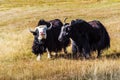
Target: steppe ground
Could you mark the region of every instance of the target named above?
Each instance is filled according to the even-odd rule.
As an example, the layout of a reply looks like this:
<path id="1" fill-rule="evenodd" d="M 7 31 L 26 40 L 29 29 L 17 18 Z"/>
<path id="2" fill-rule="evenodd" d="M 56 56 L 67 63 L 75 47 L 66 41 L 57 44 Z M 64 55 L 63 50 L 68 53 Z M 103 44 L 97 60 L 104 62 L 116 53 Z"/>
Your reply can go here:
<path id="1" fill-rule="evenodd" d="M 120 0 L 0 0 L 0 80 L 120 80 Z M 110 36 L 111 40 L 111 46 L 108 50 L 104 50 L 101 59 L 96 59 L 96 52 L 92 52 L 92 59 L 88 60 L 82 60 L 80 59 L 76 60 L 67 55 L 67 58 L 60 55 L 64 55 L 63 52 L 59 52 L 59 57 L 57 58 L 47 59 L 47 55 L 45 52 L 44 54 L 41 61 L 36 61 L 36 56 L 31 52 L 31 48 L 33 40 L 33 36 L 29 31 L 29 27 L 33 29 L 34 29 L 40 19 L 50 20 L 58 18 L 62 20 L 63 21 L 65 17 L 68 17 L 67 23 L 74 19 L 78 18 L 83 19 L 87 21 L 96 20 L 100 20 L 105 26 Z M 66 48 L 68 49 L 69 55 L 71 52 L 71 47 Z"/>

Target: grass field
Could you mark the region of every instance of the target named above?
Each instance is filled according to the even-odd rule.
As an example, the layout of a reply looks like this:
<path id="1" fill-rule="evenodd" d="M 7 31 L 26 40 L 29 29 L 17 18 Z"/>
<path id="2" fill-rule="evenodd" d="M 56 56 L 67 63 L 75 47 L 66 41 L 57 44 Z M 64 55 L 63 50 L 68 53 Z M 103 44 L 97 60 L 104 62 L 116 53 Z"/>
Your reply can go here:
<path id="1" fill-rule="evenodd" d="M 0 80 L 120 80 L 120 26 L 120 0 L 0 0 Z M 28 29 L 30 27 L 34 29 L 34 28 L 37 24 L 40 18 L 41 19 L 49 20 L 57 18 L 61 19 L 63 21 L 65 17 L 69 17 L 68 18 L 67 22 L 69 22 L 73 19 L 79 18 L 87 21 L 96 20 L 100 20 L 105 26 L 110 36 L 111 40 L 111 46 L 108 50 L 104 50 L 101 59 L 95 59 L 96 55 L 94 52 L 92 56 L 94 58 L 90 60 L 74 60 L 71 58 L 65 58 L 61 56 L 61 57 L 54 59 L 47 59 L 47 55 L 46 53 L 42 56 L 42 60 L 40 61 L 36 61 L 36 56 L 31 52 L 31 48 L 33 40 L 33 36 L 30 33 Z M 71 53 L 71 50 L 69 46 L 68 49 L 69 53 Z M 59 54 L 63 54 L 61 51 Z"/>

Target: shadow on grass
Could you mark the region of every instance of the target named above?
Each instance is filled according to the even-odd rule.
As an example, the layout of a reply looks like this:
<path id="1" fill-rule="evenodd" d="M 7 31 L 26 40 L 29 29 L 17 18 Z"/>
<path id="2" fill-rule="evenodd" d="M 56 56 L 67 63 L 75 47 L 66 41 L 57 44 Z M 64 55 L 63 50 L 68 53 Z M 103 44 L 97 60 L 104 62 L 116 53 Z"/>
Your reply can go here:
<path id="1" fill-rule="evenodd" d="M 67 53 L 69 54 L 60 54 L 56 57 L 59 58 L 61 58 L 75 60 L 80 60 L 78 59 L 83 60 L 84 58 L 85 57 L 76 56 L 78 57 L 73 57 L 73 54 L 71 53 Z M 117 53 L 113 53 L 106 55 L 102 56 L 98 59 L 104 58 L 109 59 L 116 59 L 120 58 L 120 52 L 115 52 Z M 93 60 L 98 58 L 92 56 L 93 57 L 89 58 Z"/>
<path id="2" fill-rule="evenodd" d="M 56 57 L 59 58 L 67 59 L 74 60 L 84 60 L 85 58 L 80 56 L 80 55 L 73 56 L 73 54 L 72 53 L 68 53 L 66 54 L 60 54 Z"/>
<path id="3" fill-rule="evenodd" d="M 104 56 L 107 58 L 110 59 L 116 59 L 120 58 L 120 52 L 115 52 L 117 53 L 112 53 Z"/>

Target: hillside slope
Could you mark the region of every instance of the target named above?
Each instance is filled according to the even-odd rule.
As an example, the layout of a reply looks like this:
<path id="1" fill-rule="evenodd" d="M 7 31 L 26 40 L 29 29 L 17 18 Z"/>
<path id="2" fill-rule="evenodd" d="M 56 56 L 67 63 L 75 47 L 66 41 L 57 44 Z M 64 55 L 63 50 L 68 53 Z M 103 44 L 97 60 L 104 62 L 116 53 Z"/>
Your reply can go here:
<path id="1" fill-rule="evenodd" d="M 0 80 L 54 80 L 89 80 L 87 79 L 94 80 L 119 80 L 120 78 L 120 41 L 120 24 L 119 26 L 120 20 L 120 1 L 118 0 L 86 0 L 80 0 L 82 1 L 76 0 L 31 0 L 33 1 L 28 0 L 24 1 L 25 0 L 0 0 Z M 68 58 L 63 57 L 63 52 L 59 52 L 59 57 L 56 59 L 53 58 L 49 60 L 46 53 L 43 56 L 41 61 L 36 61 L 36 57 L 31 51 L 31 49 L 33 38 L 32 34 L 28 31 L 30 26 L 33 30 L 39 20 L 40 19 L 44 19 L 49 20 L 57 18 L 61 19 L 63 21 L 65 17 L 69 17 L 68 18 L 67 22 L 69 22 L 73 19 L 79 18 L 87 21 L 96 20 L 100 20 L 105 26 L 110 36 L 111 40 L 111 45 L 110 49 L 103 51 L 102 58 L 100 59 L 94 59 L 96 57 L 96 53 L 92 54 L 93 59 L 90 60 L 75 60 L 69 57 L 68 55 Z M 68 51 L 71 54 L 71 50 L 69 46 Z"/>

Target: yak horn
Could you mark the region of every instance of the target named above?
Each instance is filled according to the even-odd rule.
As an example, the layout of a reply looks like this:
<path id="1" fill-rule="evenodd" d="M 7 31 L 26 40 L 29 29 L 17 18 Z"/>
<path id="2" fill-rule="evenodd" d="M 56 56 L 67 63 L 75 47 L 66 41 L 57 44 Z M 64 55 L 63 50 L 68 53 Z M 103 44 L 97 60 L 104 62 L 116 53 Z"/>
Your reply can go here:
<path id="1" fill-rule="evenodd" d="M 36 32 L 34 31 L 29 28 L 29 31 L 32 33 Z"/>
<path id="2" fill-rule="evenodd" d="M 52 23 L 50 21 L 50 28 L 49 26 L 48 30 L 52 28 Z"/>
<path id="3" fill-rule="evenodd" d="M 66 23 L 66 21 L 68 18 L 67 16 L 64 20 L 64 23 Z"/>

